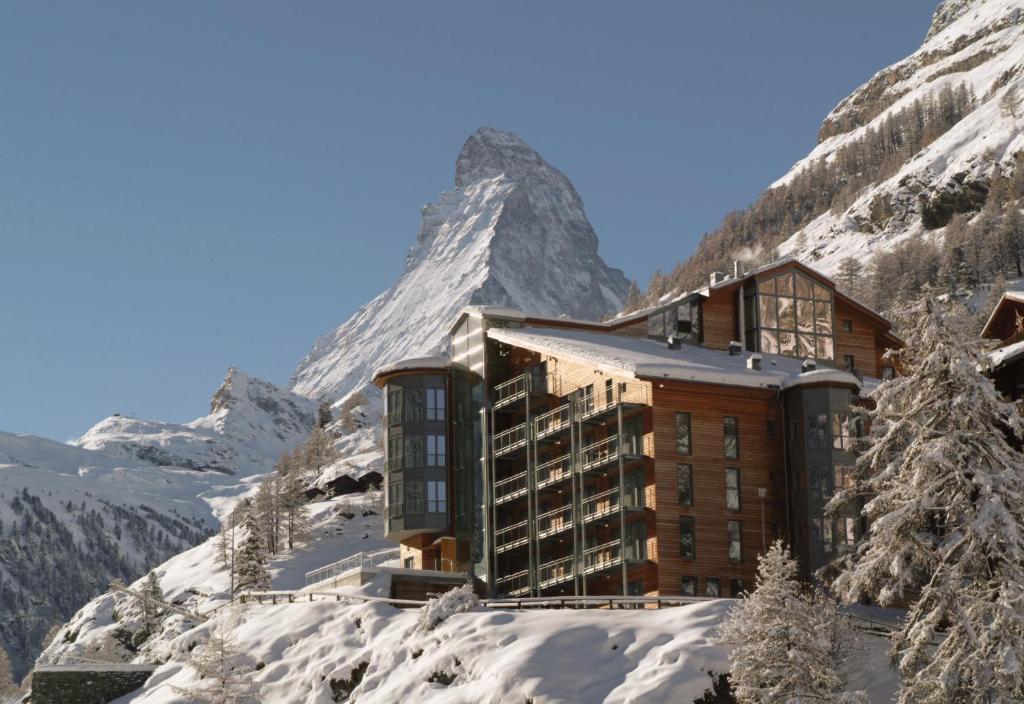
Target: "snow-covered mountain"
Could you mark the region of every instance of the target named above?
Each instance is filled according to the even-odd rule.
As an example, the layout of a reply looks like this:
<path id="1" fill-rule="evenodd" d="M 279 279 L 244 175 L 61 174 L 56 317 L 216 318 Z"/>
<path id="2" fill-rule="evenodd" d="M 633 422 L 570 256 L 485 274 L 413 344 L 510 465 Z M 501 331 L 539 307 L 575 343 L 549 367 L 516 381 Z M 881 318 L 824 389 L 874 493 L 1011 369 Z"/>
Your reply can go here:
<path id="1" fill-rule="evenodd" d="M 37 437 L 0 434 L 0 644 L 10 653 L 17 676 L 28 670 L 48 629 L 67 620 L 89 597 L 102 593 L 113 578 L 134 579 L 153 566 L 199 542 L 219 525 L 217 517 L 230 507 L 236 497 L 251 490 L 251 478 L 272 468 L 279 454 L 303 441 L 314 424 L 316 407 L 314 402 L 232 369 L 212 399 L 210 414 L 185 425 L 114 416 L 103 420 L 72 445 Z"/>
<path id="2" fill-rule="evenodd" d="M 923 45 L 910 56 L 882 70 L 837 105 L 824 121 L 818 145 L 771 187 L 783 187 L 818 160 L 832 161 L 843 147 L 863 138 L 868 131 L 884 132 L 888 118 L 913 108 L 915 101 L 935 100 L 943 89 L 969 88 L 975 97 L 975 108 L 948 130 L 884 178 L 864 187 L 848 207 L 828 210 L 794 233 L 779 248 L 781 254 L 793 254 L 826 272 L 834 272 L 843 257 L 853 255 L 863 260 L 904 238 L 927 235 L 926 224 L 941 225 L 952 211 L 972 212 L 983 204 L 994 169 L 1011 169 L 1015 154 L 1024 150 L 1024 0 L 946 0 L 937 7 Z M 931 209 L 939 212 L 938 223 L 922 223 L 922 212 Z"/>
<path id="3" fill-rule="evenodd" d="M 316 404 L 308 399 L 230 367 L 223 383 L 213 395 L 209 414 L 185 424 L 143 420 L 122 416 L 111 416 L 99 422 L 73 443 L 84 448 L 98 450 L 135 461 L 141 460 L 155 464 L 242 474 L 269 471 L 280 454 L 301 442 L 308 434 L 316 419 Z"/>
<path id="4" fill-rule="evenodd" d="M 585 216 L 581 199 L 566 176 L 547 163 L 517 135 L 490 128 L 480 128 L 466 141 L 456 161 L 455 188 L 443 194 L 437 203 L 424 206 L 419 234 L 407 257 L 405 271 L 395 285 L 369 302 L 345 323 L 320 339 L 295 371 L 291 383 L 293 391 L 312 398 L 336 401 L 366 385 L 374 368 L 403 357 L 430 355 L 443 347 L 448 328 L 459 310 L 470 303 L 514 306 L 536 314 L 598 319 L 621 309 L 629 285 L 621 271 L 609 268 L 598 254 L 598 240 Z"/>

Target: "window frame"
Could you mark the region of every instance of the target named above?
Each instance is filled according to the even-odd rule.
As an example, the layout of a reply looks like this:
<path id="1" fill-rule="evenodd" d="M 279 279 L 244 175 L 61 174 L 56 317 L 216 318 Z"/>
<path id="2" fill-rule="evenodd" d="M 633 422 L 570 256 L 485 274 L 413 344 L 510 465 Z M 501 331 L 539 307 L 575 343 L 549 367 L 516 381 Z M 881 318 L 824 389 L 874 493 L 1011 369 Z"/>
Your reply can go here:
<path id="1" fill-rule="evenodd" d="M 698 577 L 694 576 L 685 575 L 681 577 L 680 588 L 680 594 L 683 596 L 691 596 L 696 597 L 698 589 Z M 691 591 L 687 591 L 687 585 L 688 583 L 692 585 Z"/>
<path id="2" fill-rule="evenodd" d="M 727 524 L 728 558 L 731 563 L 738 564 L 742 564 L 742 521 L 735 519 L 728 519 Z M 733 558 L 733 549 L 734 543 L 738 549 L 738 558 Z M 733 536 L 733 526 L 737 535 Z"/>
<path id="3" fill-rule="evenodd" d="M 691 456 L 693 447 L 692 434 L 692 416 L 690 412 L 682 411 L 675 411 L 676 431 L 676 453 L 683 456 Z M 680 422 L 685 420 L 686 445 L 684 449 L 680 441 L 680 431 L 684 426 Z"/>
<path id="4" fill-rule="evenodd" d="M 687 561 L 691 561 L 696 559 L 696 540 L 695 519 L 691 516 L 679 516 L 680 539 L 679 546 L 681 559 Z M 684 553 L 684 543 L 683 538 L 684 534 L 689 536 L 691 545 L 689 554 Z"/>
<path id="5" fill-rule="evenodd" d="M 427 514 L 447 514 L 447 480 L 427 480 Z"/>
<path id="6" fill-rule="evenodd" d="M 734 467 L 725 467 L 725 506 L 727 510 L 734 511 L 741 511 L 741 472 L 740 468 Z M 734 477 L 735 486 L 730 487 L 730 477 Z M 734 496 L 735 502 L 730 502 L 730 495 Z"/>
<path id="7" fill-rule="evenodd" d="M 707 577 L 705 580 L 705 596 L 716 598 L 721 598 L 721 582 L 719 577 Z M 712 591 L 712 585 L 714 585 L 713 594 Z"/>
<path id="8" fill-rule="evenodd" d="M 726 459 L 737 460 L 740 458 L 740 437 L 739 418 L 736 416 L 723 416 L 723 436 L 724 440 L 723 449 L 724 455 Z M 730 454 L 730 448 L 729 441 L 730 437 L 734 440 L 732 454 Z M 730 421 L 731 419 L 734 432 L 731 436 L 729 432 Z"/>
<path id="9" fill-rule="evenodd" d="M 444 421 L 447 417 L 447 396 L 445 387 L 427 387 L 426 392 L 426 420 L 431 421 Z"/>
<path id="10" fill-rule="evenodd" d="M 693 465 L 689 463 L 677 463 L 677 484 L 678 506 L 692 508 L 694 505 L 694 496 Z M 684 501 L 682 486 L 682 482 L 683 468 L 686 468 L 687 480 L 687 488 L 688 498 Z"/>
<path id="11" fill-rule="evenodd" d="M 425 436 L 424 449 L 424 455 L 425 459 L 424 466 L 430 468 L 442 468 L 447 466 L 447 439 L 445 434 L 428 434 Z"/>

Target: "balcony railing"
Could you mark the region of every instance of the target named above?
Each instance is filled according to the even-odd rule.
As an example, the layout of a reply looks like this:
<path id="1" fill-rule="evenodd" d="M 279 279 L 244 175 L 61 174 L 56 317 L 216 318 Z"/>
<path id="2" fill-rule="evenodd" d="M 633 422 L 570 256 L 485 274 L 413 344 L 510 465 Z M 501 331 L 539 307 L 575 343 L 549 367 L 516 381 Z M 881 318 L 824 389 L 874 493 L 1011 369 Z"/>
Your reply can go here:
<path id="1" fill-rule="evenodd" d="M 619 489 L 616 487 L 583 499 L 582 506 L 583 521 L 585 522 L 607 516 L 619 511 Z"/>
<path id="2" fill-rule="evenodd" d="M 575 400 L 576 414 L 579 419 L 584 420 L 613 411 L 620 403 L 629 406 L 649 405 L 645 386 L 628 385 L 624 390 L 617 385 L 612 389 L 599 389 L 580 395 Z"/>
<path id="3" fill-rule="evenodd" d="M 585 550 L 583 554 L 584 569 L 586 573 L 591 573 L 600 571 L 621 564 L 622 558 L 621 541 L 614 540 L 592 548 Z"/>
<path id="4" fill-rule="evenodd" d="M 538 569 L 538 587 L 543 588 L 555 585 L 562 582 L 570 580 L 574 577 L 573 568 L 573 558 L 571 557 L 562 558 L 540 565 Z"/>
<path id="5" fill-rule="evenodd" d="M 526 494 L 528 488 L 527 473 L 524 471 L 511 477 L 495 482 L 494 487 L 494 501 L 498 504 L 510 501 Z"/>
<path id="6" fill-rule="evenodd" d="M 537 481 L 537 485 L 538 489 L 553 485 L 570 478 L 571 474 L 571 459 L 570 455 L 563 455 L 563 456 L 544 462 L 536 467 Z"/>
<path id="7" fill-rule="evenodd" d="M 567 403 L 557 408 L 537 416 L 534 421 L 535 425 L 536 438 L 541 439 L 555 434 L 558 432 L 569 428 L 571 416 L 570 410 L 571 406 Z"/>
<path id="8" fill-rule="evenodd" d="M 512 596 L 523 593 L 529 592 L 529 570 L 524 570 L 512 574 L 496 578 L 495 583 L 503 592 Z"/>
<path id="9" fill-rule="evenodd" d="M 500 456 L 506 454 L 526 445 L 527 439 L 526 425 L 524 423 L 494 435 L 493 442 L 494 452 L 495 456 Z"/>
<path id="10" fill-rule="evenodd" d="M 528 371 L 495 386 L 492 391 L 493 403 L 493 408 L 499 408 L 510 404 L 527 396 L 531 389 L 531 380 L 532 376 Z"/>
<path id="11" fill-rule="evenodd" d="M 398 425 L 402 423 L 402 415 L 400 410 L 385 413 L 383 419 L 386 426 Z"/>
<path id="12" fill-rule="evenodd" d="M 520 546 L 526 544 L 529 538 L 529 532 L 528 521 L 526 520 L 495 531 L 495 552 L 503 552 Z"/>
<path id="13" fill-rule="evenodd" d="M 538 538 L 542 538 L 550 536 L 572 528 L 572 505 L 560 507 L 537 516 L 537 528 Z"/>
<path id="14" fill-rule="evenodd" d="M 619 437 L 615 435 L 585 447 L 581 450 L 582 470 L 585 471 L 597 468 L 619 459 L 620 453 Z M 633 458 L 639 456 L 638 440 L 628 439 L 621 451 L 624 458 Z"/>

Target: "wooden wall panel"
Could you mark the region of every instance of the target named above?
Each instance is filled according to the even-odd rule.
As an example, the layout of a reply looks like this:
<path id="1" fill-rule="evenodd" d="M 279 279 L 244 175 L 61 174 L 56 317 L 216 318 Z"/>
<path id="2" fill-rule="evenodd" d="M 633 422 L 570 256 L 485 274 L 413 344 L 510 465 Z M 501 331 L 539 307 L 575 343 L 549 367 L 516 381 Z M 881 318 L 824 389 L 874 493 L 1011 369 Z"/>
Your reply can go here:
<path id="1" fill-rule="evenodd" d="M 877 323 L 837 298 L 836 300 L 835 323 L 836 340 L 835 363 L 838 368 L 844 368 L 844 355 L 853 355 L 856 368 L 866 376 L 878 378 L 881 374 L 881 356 L 886 347 L 881 337 L 883 333 Z M 852 332 L 844 332 L 844 321 L 850 321 L 852 325 Z"/>
<path id="2" fill-rule="evenodd" d="M 769 490 L 764 505 L 765 542 L 770 544 L 772 522 L 785 532 L 784 472 L 782 408 L 772 391 L 666 381 L 653 383 L 653 428 L 655 485 L 654 498 L 656 544 L 651 556 L 657 562 L 659 594 L 679 594 L 682 576 L 698 576 L 698 594 L 703 595 L 707 577 L 719 577 L 723 596 L 729 596 L 729 579 L 741 578 L 746 588 L 753 588 L 757 557 L 762 548 L 760 487 Z M 678 463 L 690 463 L 694 469 L 694 507 L 679 507 L 676 468 Z M 684 560 L 680 558 L 679 516 L 691 516 L 695 519 L 696 560 Z M 738 467 L 741 471 L 741 499 L 739 512 L 725 509 L 725 467 Z M 677 454 L 675 411 L 685 411 L 691 414 L 692 453 L 687 456 Z M 740 457 L 736 460 L 724 458 L 724 416 L 737 416 L 740 430 Z M 727 520 L 742 521 L 742 563 L 736 564 L 728 560 Z M 773 426 L 769 435 L 769 420 Z"/>
<path id="3" fill-rule="evenodd" d="M 737 311 L 737 304 L 736 291 L 712 291 L 710 297 L 702 303 L 703 346 L 712 349 L 727 350 L 730 341 L 738 340 Z"/>

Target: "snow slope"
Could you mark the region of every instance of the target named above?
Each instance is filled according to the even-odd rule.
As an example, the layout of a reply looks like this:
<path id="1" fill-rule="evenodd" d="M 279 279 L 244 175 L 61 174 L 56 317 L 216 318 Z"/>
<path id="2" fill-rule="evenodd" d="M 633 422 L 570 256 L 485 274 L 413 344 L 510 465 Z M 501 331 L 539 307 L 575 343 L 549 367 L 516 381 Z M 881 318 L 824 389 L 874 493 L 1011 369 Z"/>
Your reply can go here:
<path id="1" fill-rule="evenodd" d="M 1012 115 L 1005 107 L 1008 92 L 1024 101 L 1024 0 L 944 0 L 937 9 L 925 41 L 914 54 L 882 70 L 844 100 L 826 118 L 822 134 L 830 134 L 839 125 L 862 123 L 858 116 L 870 103 L 891 103 L 884 111 L 854 128 L 827 137 L 772 186 L 783 185 L 817 159 L 830 160 L 839 148 L 861 137 L 868 129 L 877 129 L 885 118 L 948 86 L 970 85 L 978 99 L 977 107 L 949 131 L 908 160 L 892 177 L 866 187 L 845 211 L 823 213 L 779 246 L 779 255 L 794 255 L 827 273 L 834 273 L 842 257 L 853 256 L 866 261 L 872 254 L 906 238 L 926 235 L 920 219 L 921 200 L 974 188 L 985 190 L 994 168 L 1007 169 L 1015 153 L 1024 150 L 1024 103 Z"/>
<path id="2" fill-rule="evenodd" d="M 184 704 L 189 696 L 179 693 L 201 685 L 187 661 L 215 629 L 231 628 L 241 651 L 236 662 L 255 670 L 251 677 L 259 685 L 265 704 L 327 704 L 333 701 L 331 683 L 345 681 L 362 662 L 368 665 L 351 699 L 368 704 L 398 702 L 534 703 L 573 702 L 690 702 L 711 685 L 707 672 L 728 670 L 727 651 L 710 643 L 709 637 L 732 603 L 727 599 L 665 610 L 553 610 L 518 612 L 480 608 L 452 615 L 431 631 L 420 630 L 418 609 L 400 609 L 381 603 L 302 602 L 220 609 L 208 623 L 196 626 L 172 615 L 136 654 L 109 648 L 118 628 L 133 632 L 141 628 L 140 615 L 127 596 L 108 594 L 92 601 L 67 624 L 40 661 L 53 662 L 116 655 L 138 662 L 163 663 L 142 689 L 118 700 L 118 704 Z M 299 587 L 304 571 L 351 553 L 376 549 L 386 544 L 381 537 L 382 521 L 378 514 L 363 515 L 363 509 L 380 507 L 377 493 L 313 504 L 317 530 L 311 544 L 274 560 L 274 589 Z M 213 539 L 165 563 L 156 570 L 168 597 L 202 613 L 224 606 L 228 575 L 216 565 Z M 872 703 L 890 702 L 894 685 L 881 640 L 866 638 L 866 654 L 850 684 L 870 690 Z M 340 592 L 380 595 L 387 591 L 386 575 L 362 588 L 339 588 Z M 448 685 L 437 682 L 438 674 L 455 677 Z"/>
<path id="3" fill-rule="evenodd" d="M 292 391 L 313 398 L 338 401 L 354 390 L 364 389 L 374 368 L 404 357 L 429 356 L 443 350 L 447 331 L 460 309 L 469 304 L 509 305 L 536 314 L 598 319 L 621 309 L 629 284 L 621 272 L 606 266 L 597 253 L 598 240 L 584 214 L 582 202 L 569 180 L 514 134 L 483 127 L 467 139 L 456 162 L 455 189 L 443 194 L 438 202 L 423 207 L 420 232 L 407 257 L 405 270 L 396 284 L 359 310 L 352 318 L 318 341 L 293 374 Z"/>

